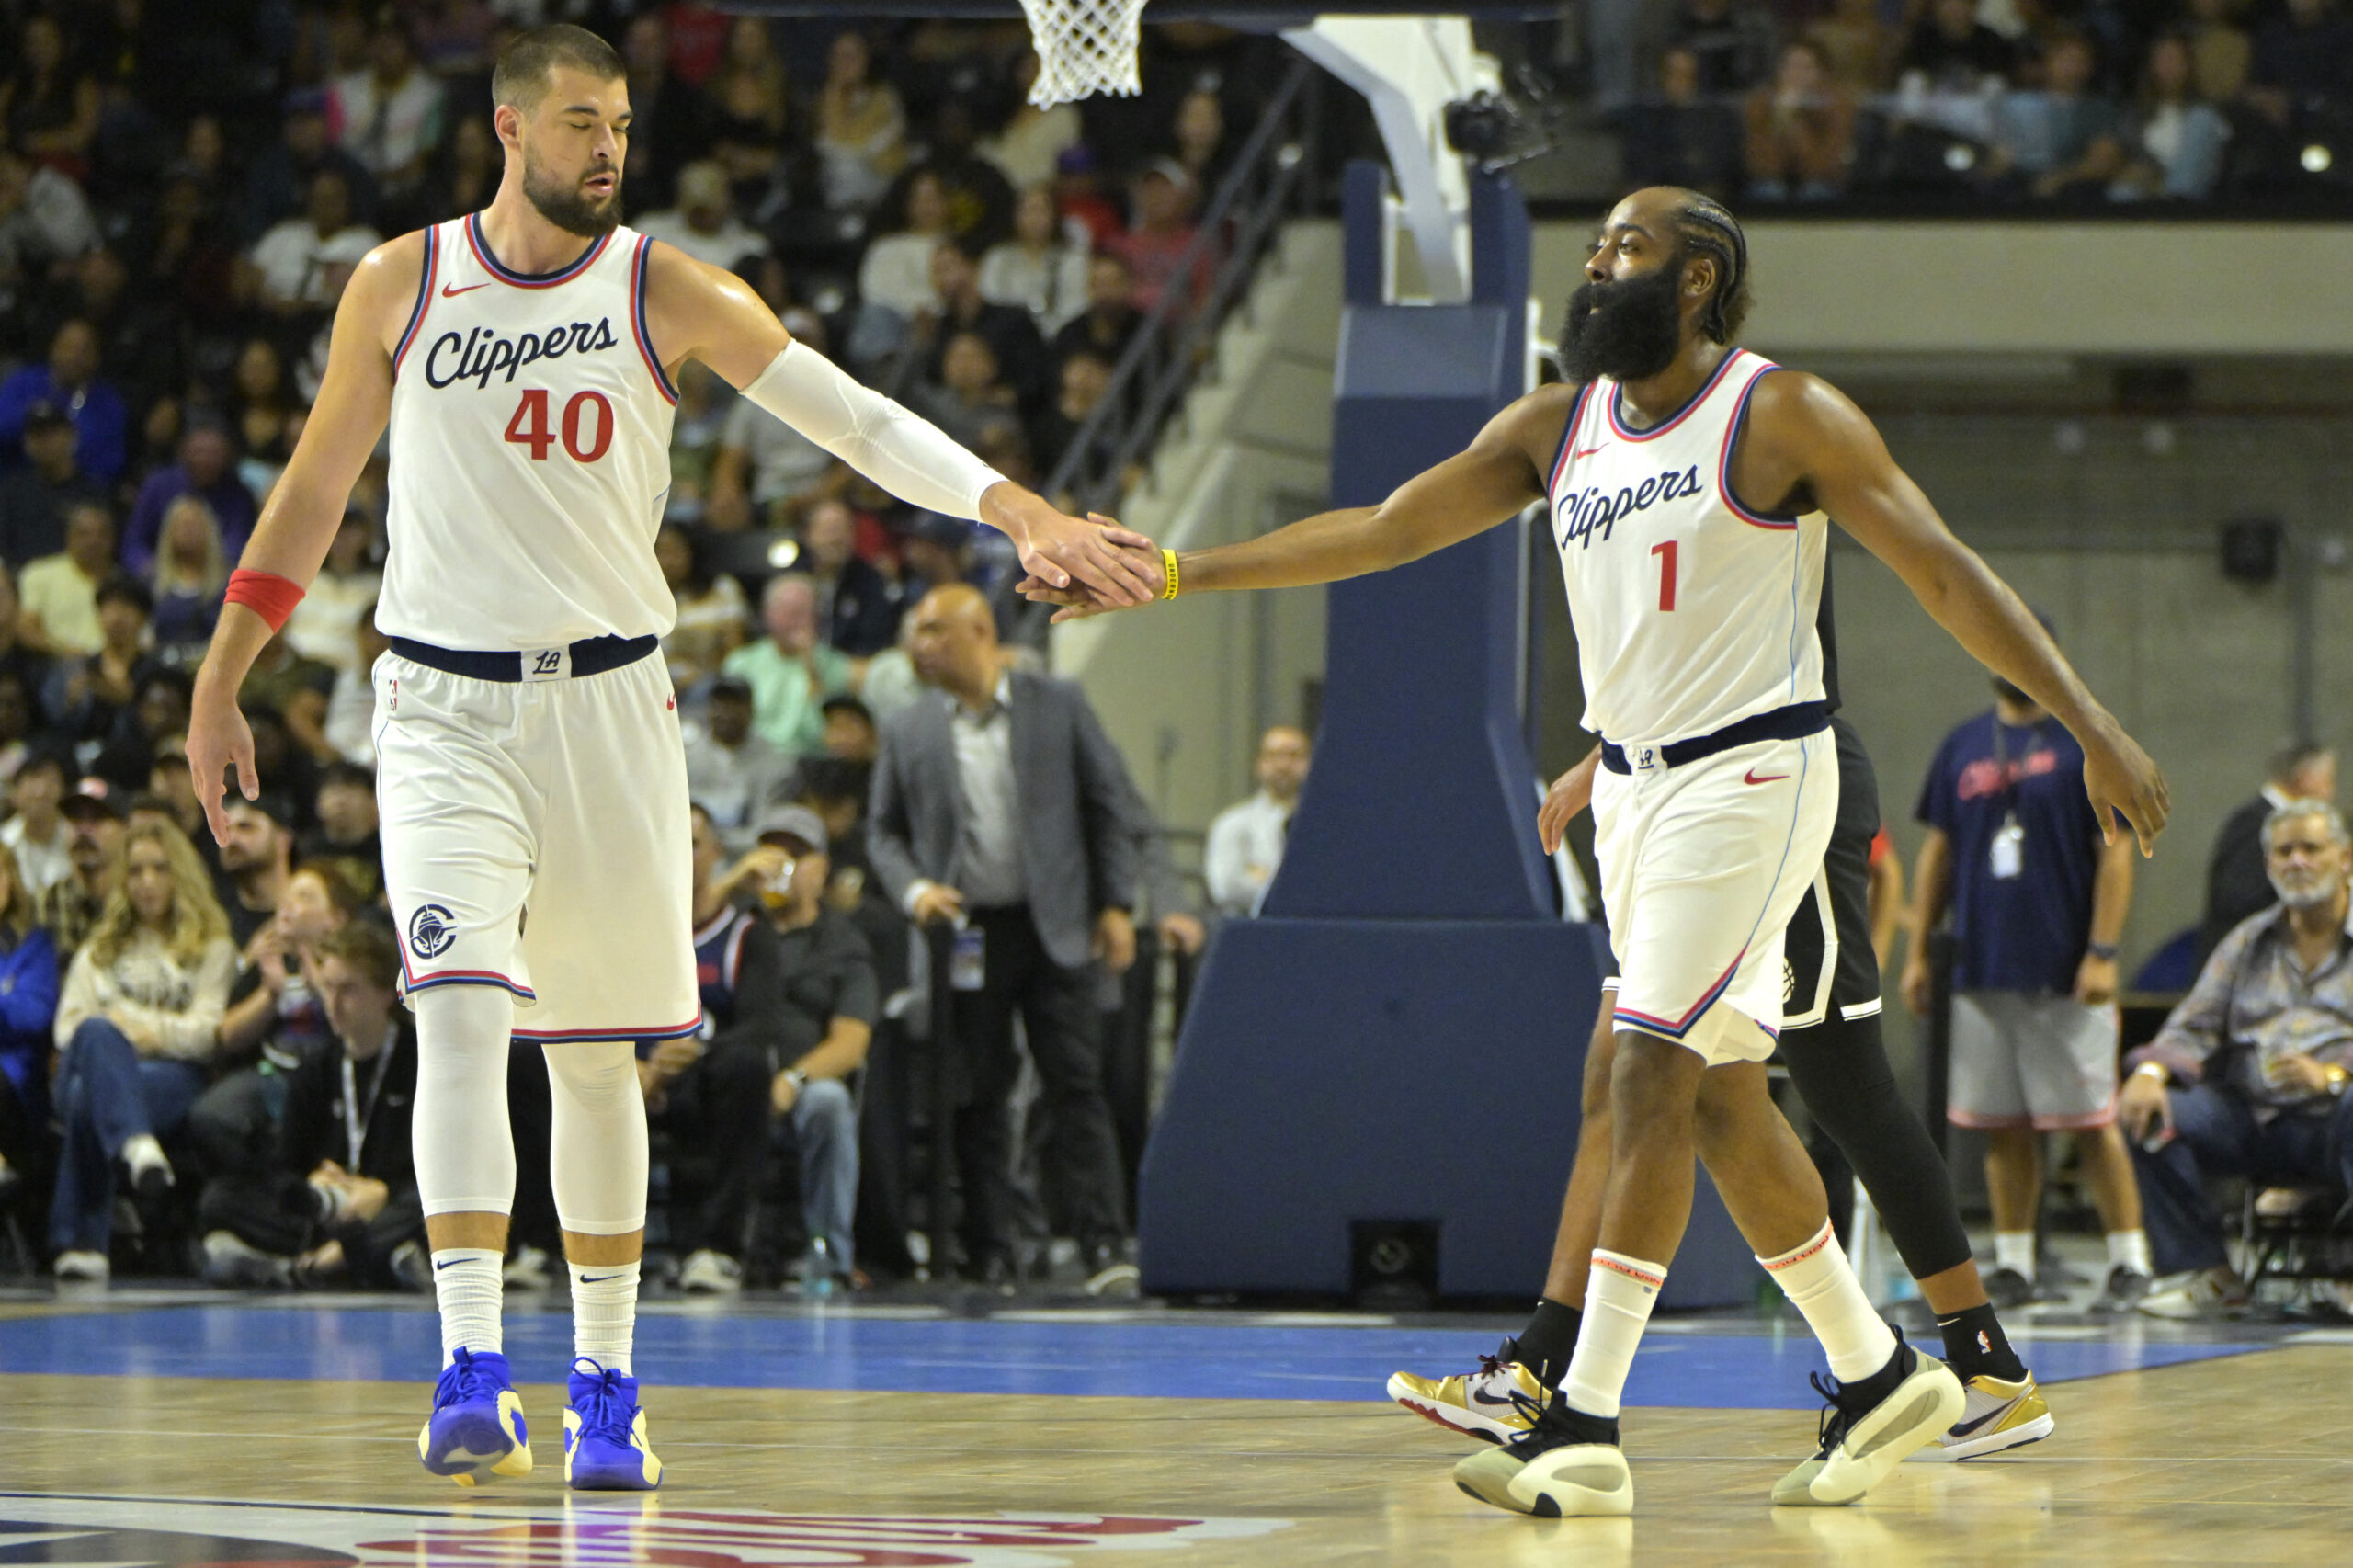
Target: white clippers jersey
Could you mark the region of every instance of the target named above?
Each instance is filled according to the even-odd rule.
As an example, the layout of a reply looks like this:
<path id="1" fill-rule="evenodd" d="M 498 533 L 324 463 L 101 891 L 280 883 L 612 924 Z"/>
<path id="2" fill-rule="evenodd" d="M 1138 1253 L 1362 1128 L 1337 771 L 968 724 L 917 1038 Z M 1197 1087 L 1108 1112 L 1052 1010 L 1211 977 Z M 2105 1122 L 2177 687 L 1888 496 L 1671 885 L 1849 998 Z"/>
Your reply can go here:
<path id="1" fill-rule="evenodd" d="M 1552 531 L 1560 553 L 1587 703 L 1583 726 L 1624 748 L 1702 737 L 1755 714 L 1824 697 L 1822 654 L 1815 631 L 1827 541 L 1825 516 L 1772 517 L 1751 511 L 1731 494 L 1731 460 L 1754 385 L 1774 364 L 1736 348 L 1683 412 L 1650 430 L 1631 431 L 1620 418 L 1618 383 L 1605 377 L 1586 387 L 1574 408 L 1548 488 Z"/>
<path id="2" fill-rule="evenodd" d="M 555 273 L 527 277 L 494 259 L 475 215 L 428 229 L 423 278 L 411 319 L 396 350 L 390 426 L 389 554 L 377 618 L 384 633 L 454 649 L 517 650 L 552 647 L 592 637 L 665 634 L 673 625 L 676 606 L 652 549 L 670 483 L 668 452 L 676 394 L 653 354 L 642 312 L 648 239 L 622 226 L 594 244 L 579 260 Z"/>

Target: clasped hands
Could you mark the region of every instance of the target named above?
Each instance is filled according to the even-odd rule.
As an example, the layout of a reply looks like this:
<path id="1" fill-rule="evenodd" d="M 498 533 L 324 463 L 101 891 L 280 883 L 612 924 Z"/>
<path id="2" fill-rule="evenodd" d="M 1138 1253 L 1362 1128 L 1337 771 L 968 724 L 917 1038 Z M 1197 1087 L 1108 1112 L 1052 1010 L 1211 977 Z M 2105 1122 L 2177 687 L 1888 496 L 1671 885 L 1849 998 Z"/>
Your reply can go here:
<path id="1" fill-rule="evenodd" d="M 1026 539 L 1017 539 L 1025 573 L 1017 591 L 1032 601 L 1060 607 L 1051 619 L 1057 624 L 1150 603 L 1165 597 L 1166 573 L 1161 551 L 1154 542 L 1100 514 L 1090 513 L 1084 523 L 1057 512 L 1029 519 Z"/>

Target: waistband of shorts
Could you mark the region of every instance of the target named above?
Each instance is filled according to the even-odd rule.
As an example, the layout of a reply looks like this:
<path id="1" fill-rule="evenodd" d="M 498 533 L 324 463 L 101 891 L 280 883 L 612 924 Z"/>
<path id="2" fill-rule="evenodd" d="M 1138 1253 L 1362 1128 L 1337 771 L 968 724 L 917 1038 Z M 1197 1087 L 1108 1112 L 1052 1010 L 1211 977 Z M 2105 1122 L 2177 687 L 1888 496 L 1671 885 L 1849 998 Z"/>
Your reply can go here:
<path id="1" fill-rule="evenodd" d="M 389 638 L 390 650 L 401 657 L 422 665 L 465 677 L 494 682 L 520 683 L 529 680 L 591 676 L 627 666 L 656 651 L 660 639 L 653 635 L 626 639 L 609 635 L 573 642 L 567 648 L 527 651 L 449 650 L 400 637 Z"/>
<path id="2" fill-rule="evenodd" d="M 1655 748 L 1661 764 L 1670 768 L 1692 763 L 1736 747 L 1763 741 L 1800 739 L 1826 730 L 1831 722 L 1825 701 L 1806 701 L 1756 714 L 1709 734 L 1673 743 Z M 1601 749 L 1603 766 L 1614 773 L 1629 774 L 1632 771 L 1623 748 L 1604 740 Z"/>

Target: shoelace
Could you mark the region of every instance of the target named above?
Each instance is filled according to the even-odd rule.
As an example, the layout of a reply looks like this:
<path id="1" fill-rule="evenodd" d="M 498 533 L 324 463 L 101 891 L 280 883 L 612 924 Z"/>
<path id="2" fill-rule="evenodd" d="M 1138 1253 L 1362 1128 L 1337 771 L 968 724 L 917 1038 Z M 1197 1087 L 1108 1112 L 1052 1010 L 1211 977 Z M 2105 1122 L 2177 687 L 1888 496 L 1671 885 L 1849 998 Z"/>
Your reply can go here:
<path id="1" fill-rule="evenodd" d="M 461 1347 L 453 1352 L 452 1364 L 444 1369 L 436 1384 L 435 1407 L 437 1411 L 456 1403 L 470 1402 L 483 1395 L 483 1372 L 475 1367 L 472 1353 Z"/>
<path id="2" fill-rule="evenodd" d="M 597 1381 L 585 1407 L 575 1401 L 574 1408 L 581 1416 L 580 1437 L 584 1440 L 592 1437 L 627 1446 L 633 1440 L 631 1426 L 634 1413 L 618 1387 L 621 1374 L 582 1357 L 573 1363 L 574 1375 L 580 1375 L 583 1368 Z"/>
<path id="3" fill-rule="evenodd" d="M 1825 1458 L 1844 1437 L 1856 1417 L 1840 1404 L 1841 1387 L 1834 1381 L 1826 1381 L 1820 1373 L 1809 1373 L 1809 1383 L 1826 1403 L 1818 1419 L 1818 1457 Z"/>

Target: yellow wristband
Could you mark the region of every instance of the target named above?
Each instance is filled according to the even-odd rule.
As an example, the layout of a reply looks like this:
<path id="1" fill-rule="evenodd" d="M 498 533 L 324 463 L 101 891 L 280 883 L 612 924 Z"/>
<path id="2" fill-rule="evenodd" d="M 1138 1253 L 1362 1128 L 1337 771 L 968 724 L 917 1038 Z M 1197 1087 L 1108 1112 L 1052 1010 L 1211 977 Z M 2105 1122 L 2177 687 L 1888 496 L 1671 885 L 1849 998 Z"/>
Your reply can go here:
<path id="1" fill-rule="evenodd" d="M 1177 597 L 1179 589 L 1179 572 L 1177 555 L 1174 550 L 1165 549 L 1162 550 L 1165 579 L 1165 587 L 1163 599 L 1172 599 Z"/>

